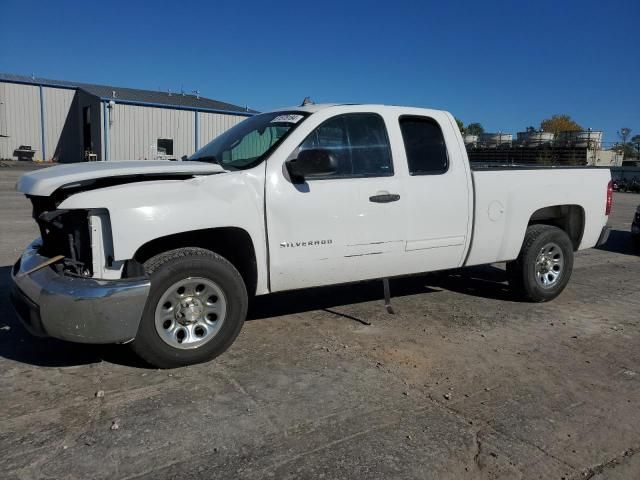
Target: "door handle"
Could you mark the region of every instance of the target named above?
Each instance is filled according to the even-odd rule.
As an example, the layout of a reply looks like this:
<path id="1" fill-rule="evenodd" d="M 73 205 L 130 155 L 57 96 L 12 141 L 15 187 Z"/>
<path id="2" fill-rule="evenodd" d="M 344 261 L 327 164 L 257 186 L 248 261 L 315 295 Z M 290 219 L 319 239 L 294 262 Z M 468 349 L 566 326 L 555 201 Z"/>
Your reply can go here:
<path id="1" fill-rule="evenodd" d="M 369 197 L 369 201 L 376 203 L 388 203 L 397 201 L 400 199 L 400 195 L 396 194 L 392 194 L 388 192 L 378 192 L 377 194 Z"/>

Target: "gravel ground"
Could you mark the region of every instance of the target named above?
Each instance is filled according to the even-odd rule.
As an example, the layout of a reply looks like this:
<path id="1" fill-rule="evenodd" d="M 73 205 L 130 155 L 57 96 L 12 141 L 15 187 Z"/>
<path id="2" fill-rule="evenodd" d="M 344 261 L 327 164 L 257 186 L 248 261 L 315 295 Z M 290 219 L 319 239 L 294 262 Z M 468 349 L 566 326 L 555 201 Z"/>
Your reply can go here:
<path id="1" fill-rule="evenodd" d="M 279 478 L 466 478 L 623 479 L 640 478 L 640 257 L 630 249 L 629 226 L 640 195 L 616 194 L 611 224 L 615 229 L 604 248 L 578 253 L 572 282 L 554 302 L 536 305 L 512 300 L 500 265 L 391 281 L 395 316 L 385 313 L 380 282 L 302 291 L 257 299 L 238 341 L 215 362 L 169 371 L 145 368 L 124 346 L 86 346 L 30 337 L 19 324 L 6 299 L 10 267 L 23 248 L 37 233 L 27 201 L 12 190 L 19 170 L 2 167 L 0 175 L 0 470 L 6 479 L 63 478 L 241 478 L 246 479 Z"/>

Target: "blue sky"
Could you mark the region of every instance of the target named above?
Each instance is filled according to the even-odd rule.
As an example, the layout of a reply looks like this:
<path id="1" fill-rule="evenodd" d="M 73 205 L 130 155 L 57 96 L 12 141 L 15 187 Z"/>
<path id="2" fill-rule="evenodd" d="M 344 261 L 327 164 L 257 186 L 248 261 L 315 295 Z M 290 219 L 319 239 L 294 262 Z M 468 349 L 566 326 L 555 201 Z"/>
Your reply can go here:
<path id="1" fill-rule="evenodd" d="M 479 120 L 487 130 L 519 131 L 555 113 L 568 113 L 584 126 L 605 130 L 606 140 L 616 141 L 616 131 L 625 125 L 640 135 L 640 2 L 609 0 L 510 2 L 421 1 L 366 2 L 332 1 L 228 2 L 47 1 L 3 0 L 0 12 L 0 72 L 150 89 L 199 90 L 205 96 L 262 110 L 299 103 L 307 94 L 317 102 L 367 102 L 445 108 L 467 123 Z"/>

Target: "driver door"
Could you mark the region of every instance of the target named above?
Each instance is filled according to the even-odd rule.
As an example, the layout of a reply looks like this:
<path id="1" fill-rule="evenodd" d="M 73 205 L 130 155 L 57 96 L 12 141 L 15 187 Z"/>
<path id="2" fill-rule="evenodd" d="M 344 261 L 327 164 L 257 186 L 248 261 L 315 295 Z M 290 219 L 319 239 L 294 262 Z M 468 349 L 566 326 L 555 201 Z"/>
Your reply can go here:
<path id="1" fill-rule="evenodd" d="M 385 264 L 393 255 L 402 255 L 404 249 L 406 216 L 402 200 L 401 182 L 395 177 L 391 152 L 385 122 L 380 114 L 357 112 L 333 116 L 317 126 L 288 157 L 295 158 L 301 149 L 328 149 L 337 160 L 337 172 L 310 177 L 297 184 L 291 181 L 282 165 L 274 165 L 266 183 L 266 212 L 270 266 L 271 291 L 276 291 L 349 282 L 385 276 Z"/>

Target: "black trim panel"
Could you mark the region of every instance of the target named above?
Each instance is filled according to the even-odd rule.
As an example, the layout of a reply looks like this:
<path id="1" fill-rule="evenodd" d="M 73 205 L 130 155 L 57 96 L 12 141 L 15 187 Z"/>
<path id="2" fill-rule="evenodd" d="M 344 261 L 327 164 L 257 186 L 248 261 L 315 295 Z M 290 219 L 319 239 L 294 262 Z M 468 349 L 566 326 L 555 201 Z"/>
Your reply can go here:
<path id="1" fill-rule="evenodd" d="M 387 203 L 394 202 L 400 200 L 400 195 L 396 194 L 381 194 L 379 195 L 370 196 L 368 200 L 374 203 Z"/>
<path id="2" fill-rule="evenodd" d="M 469 162 L 472 170 L 476 171 L 489 170 L 568 170 L 591 169 L 606 169 L 608 170 L 612 167 L 586 166 L 565 166 L 567 165 L 559 166 L 550 165 L 504 164 L 497 164 L 489 163 L 487 164 L 479 162 Z"/>

